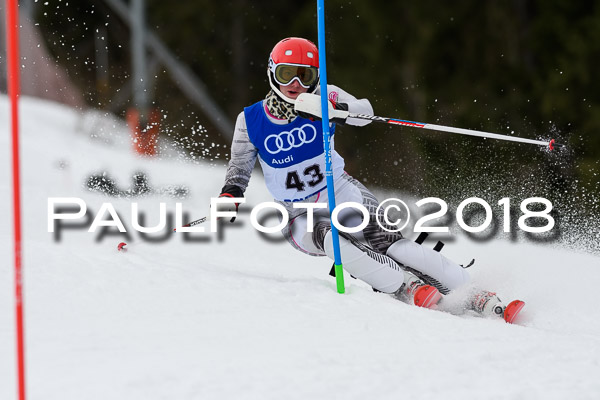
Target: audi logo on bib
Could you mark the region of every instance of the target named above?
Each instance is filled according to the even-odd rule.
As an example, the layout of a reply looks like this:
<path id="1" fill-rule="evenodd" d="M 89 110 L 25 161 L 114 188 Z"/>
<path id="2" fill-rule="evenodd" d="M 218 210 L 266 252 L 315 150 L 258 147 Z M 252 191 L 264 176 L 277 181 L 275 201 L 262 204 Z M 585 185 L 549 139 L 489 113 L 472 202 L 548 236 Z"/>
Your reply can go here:
<path id="1" fill-rule="evenodd" d="M 288 151 L 293 148 L 297 148 L 314 141 L 317 136 L 317 130 L 312 124 L 306 124 L 298 128 L 295 128 L 290 131 L 285 131 L 267 136 L 264 142 L 265 149 L 271 154 L 276 154 L 282 151 Z"/>

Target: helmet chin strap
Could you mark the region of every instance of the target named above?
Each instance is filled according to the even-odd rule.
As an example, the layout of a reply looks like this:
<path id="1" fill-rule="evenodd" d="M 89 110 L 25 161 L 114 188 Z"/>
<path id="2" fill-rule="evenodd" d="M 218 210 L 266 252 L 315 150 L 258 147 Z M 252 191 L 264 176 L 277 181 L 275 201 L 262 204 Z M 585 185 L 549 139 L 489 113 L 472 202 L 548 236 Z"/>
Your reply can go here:
<path id="1" fill-rule="evenodd" d="M 295 99 L 292 99 L 284 95 L 279 89 L 275 88 L 274 89 L 275 93 L 283 100 L 288 103 L 295 105 L 296 101 Z"/>
<path id="2" fill-rule="evenodd" d="M 278 85 L 274 85 L 272 81 L 271 75 L 269 69 L 267 69 L 267 74 L 268 80 L 272 90 L 284 101 L 291 104 L 295 105 L 295 100 L 290 98 L 286 96 L 279 90 Z"/>
<path id="3" fill-rule="evenodd" d="M 291 104 L 295 105 L 296 101 L 295 99 L 292 99 L 284 95 L 277 86 L 273 84 L 270 73 L 269 69 L 267 69 L 267 74 L 269 83 L 274 92 L 284 101 Z M 312 93 L 316 92 L 316 91 L 319 87 L 318 83 L 317 85 Z"/>

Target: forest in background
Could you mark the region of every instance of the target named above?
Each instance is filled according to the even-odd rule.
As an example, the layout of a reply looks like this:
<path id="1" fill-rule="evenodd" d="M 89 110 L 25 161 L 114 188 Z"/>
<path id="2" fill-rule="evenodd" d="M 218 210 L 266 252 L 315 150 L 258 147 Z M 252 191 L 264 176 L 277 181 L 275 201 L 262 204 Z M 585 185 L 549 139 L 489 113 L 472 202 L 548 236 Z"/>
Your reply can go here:
<path id="1" fill-rule="evenodd" d="M 578 201 L 591 213 L 598 213 L 600 158 L 600 84 L 596 78 L 600 56 L 600 3 L 592 1 L 536 0 L 443 2 L 428 0 L 409 2 L 326 0 L 326 15 L 328 80 L 356 96 L 370 99 L 377 115 L 545 140 L 552 138 L 569 146 L 568 151 L 549 153 L 534 146 L 376 124 L 363 128 L 344 126 L 337 131 L 336 149 L 345 157 L 347 171 L 370 186 L 409 192 L 419 196 L 438 196 L 450 201 L 476 196 L 496 202 L 501 198 L 544 196 L 558 203 Z M 287 36 L 302 36 L 317 42 L 316 1 L 259 2 L 250 0 L 169 2 L 150 0 L 146 1 L 147 25 L 205 84 L 215 100 L 233 122 L 242 108 L 263 98 L 269 89 L 266 73 L 269 52 L 277 41 Z M 115 100 L 117 91 L 125 87 L 131 72 L 128 28 L 102 0 L 48 0 L 36 6 L 35 19 L 44 34 L 48 48 L 85 95 L 90 106 L 124 115 L 132 99 Z M 150 83 L 153 103 L 163 113 L 162 134 L 178 140 L 212 142 L 229 145 L 198 108 L 190 104 L 160 65 L 153 64 Z M 108 65 L 97 65 L 97 34 L 101 34 L 108 51 Z M 211 155 L 226 160 L 227 151 Z"/>

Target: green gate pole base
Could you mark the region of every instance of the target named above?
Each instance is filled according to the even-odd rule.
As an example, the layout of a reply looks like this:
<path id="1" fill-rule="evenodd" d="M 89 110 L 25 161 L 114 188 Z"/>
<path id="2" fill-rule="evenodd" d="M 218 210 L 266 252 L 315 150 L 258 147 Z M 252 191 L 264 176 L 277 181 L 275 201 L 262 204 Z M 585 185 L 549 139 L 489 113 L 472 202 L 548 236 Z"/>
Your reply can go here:
<path id="1" fill-rule="evenodd" d="M 342 294 L 345 293 L 345 288 L 343 274 L 343 269 L 342 265 L 337 265 L 336 263 L 335 268 L 335 272 L 337 288 L 338 293 Z"/>

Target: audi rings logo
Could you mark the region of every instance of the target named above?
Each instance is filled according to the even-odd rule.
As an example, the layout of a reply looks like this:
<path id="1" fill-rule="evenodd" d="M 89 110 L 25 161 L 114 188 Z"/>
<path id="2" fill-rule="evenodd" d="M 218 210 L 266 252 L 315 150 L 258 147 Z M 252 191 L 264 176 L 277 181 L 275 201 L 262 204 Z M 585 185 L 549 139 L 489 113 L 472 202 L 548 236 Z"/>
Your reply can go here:
<path id="1" fill-rule="evenodd" d="M 282 151 L 288 151 L 293 148 L 297 148 L 314 141 L 317 136 L 317 130 L 312 124 L 306 124 L 298 128 L 295 128 L 290 131 L 285 131 L 267 136 L 264 143 L 265 149 L 272 154 L 276 154 Z"/>

